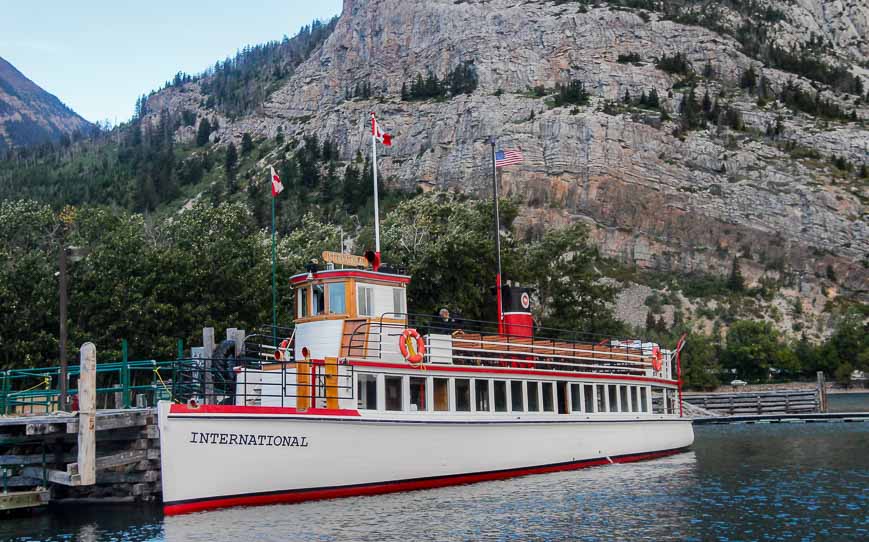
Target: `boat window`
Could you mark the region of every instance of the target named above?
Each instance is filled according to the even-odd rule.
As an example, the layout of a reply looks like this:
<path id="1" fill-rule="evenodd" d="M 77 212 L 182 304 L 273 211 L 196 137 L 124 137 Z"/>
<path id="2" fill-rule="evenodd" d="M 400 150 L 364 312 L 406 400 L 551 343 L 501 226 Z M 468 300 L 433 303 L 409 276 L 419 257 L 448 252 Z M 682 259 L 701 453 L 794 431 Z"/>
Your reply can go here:
<path id="1" fill-rule="evenodd" d="M 628 391 L 629 386 L 619 386 L 620 408 L 620 412 L 628 412 L 632 410 L 630 408 Z"/>
<path id="2" fill-rule="evenodd" d="M 308 287 L 304 287 L 297 290 L 298 310 L 298 317 L 304 317 L 308 316 Z"/>
<path id="3" fill-rule="evenodd" d="M 488 412 L 490 408 L 489 385 L 489 381 L 487 380 L 475 379 L 475 410 L 479 412 Z"/>
<path id="4" fill-rule="evenodd" d="M 652 387 L 652 410 L 654 414 L 665 414 L 664 405 L 664 401 L 663 392 L 662 388 Z"/>
<path id="5" fill-rule="evenodd" d="M 446 378 L 433 378 L 433 396 L 434 402 L 433 406 L 435 411 L 449 411 L 449 380 Z"/>
<path id="6" fill-rule="evenodd" d="M 496 412 L 507 412 L 507 391 L 506 382 L 496 380 L 494 383 L 494 406 Z"/>
<path id="7" fill-rule="evenodd" d="M 345 283 L 332 283 L 328 285 L 328 290 L 329 312 L 333 314 L 343 314 L 347 312 L 346 307 L 346 287 Z"/>
<path id="8" fill-rule="evenodd" d="M 512 380 L 511 383 L 511 410 L 514 412 L 524 412 L 523 387 L 523 381 Z"/>
<path id="9" fill-rule="evenodd" d="M 606 387 L 607 386 L 599 384 L 595 386 L 597 407 L 595 412 L 607 412 L 605 399 Z"/>
<path id="10" fill-rule="evenodd" d="M 313 292 L 312 299 L 312 315 L 317 315 L 323 312 L 324 310 L 325 289 L 323 285 L 319 284 L 312 287 Z"/>
<path id="11" fill-rule="evenodd" d="M 649 412 L 648 398 L 648 394 L 649 388 L 647 387 L 642 387 L 639 392 L 641 401 L 640 400 L 641 408 L 641 412 Z"/>
<path id="12" fill-rule="evenodd" d="M 402 396 L 402 376 L 385 376 L 385 390 L 386 410 L 394 411 L 398 411 L 402 410 L 403 399 Z"/>
<path id="13" fill-rule="evenodd" d="M 402 314 L 406 313 L 405 300 L 405 288 L 392 288 L 393 296 L 393 312 L 397 313 Z"/>
<path id="14" fill-rule="evenodd" d="M 427 379 L 423 377 L 409 377 L 410 399 L 410 411 L 427 411 L 426 386 Z"/>
<path id="15" fill-rule="evenodd" d="M 554 411 L 554 399 L 553 382 L 542 382 L 543 398 L 543 410 L 549 412 Z"/>
<path id="16" fill-rule="evenodd" d="M 618 402 L 618 387 L 620 386 L 614 385 L 607 386 L 609 404 L 608 402 L 609 412 L 619 412 L 620 410 Z"/>
<path id="17" fill-rule="evenodd" d="M 632 409 L 631 407 L 632 412 L 640 412 L 640 403 L 639 392 L 638 394 L 639 388 L 636 386 L 631 386 L 631 403 Z"/>
<path id="18" fill-rule="evenodd" d="M 376 410 L 377 406 L 377 388 L 376 375 L 360 373 L 357 380 L 358 409 Z"/>
<path id="19" fill-rule="evenodd" d="M 527 382 L 528 408 L 528 412 L 537 412 L 540 410 L 539 393 L 539 382 Z"/>
<path id="20" fill-rule="evenodd" d="M 465 412 L 470 412 L 470 379 L 455 379 L 455 391 L 456 411 Z"/>
<path id="21" fill-rule="evenodd" d="M 581 412 L 583 398 L 582 397 L 582 388 L 581 384 L 575 383 L 570 384 L 571 396 L 571 412 Z"/>
<path id="22" fill-rule="evenodd" d="M 595 413 L 594 394 L 594 387 L 591 385 L 583 385 L 582 388 L 584 408 L 586 413 Z"/>
<path id="23" fill-rule="evenodd" d="M 374 315 L 373 298 L 373 287 L 369 286 L 360 285 L 357 292 L 358 304 L 358 314 L 362 316 L 370 316 Z"/>

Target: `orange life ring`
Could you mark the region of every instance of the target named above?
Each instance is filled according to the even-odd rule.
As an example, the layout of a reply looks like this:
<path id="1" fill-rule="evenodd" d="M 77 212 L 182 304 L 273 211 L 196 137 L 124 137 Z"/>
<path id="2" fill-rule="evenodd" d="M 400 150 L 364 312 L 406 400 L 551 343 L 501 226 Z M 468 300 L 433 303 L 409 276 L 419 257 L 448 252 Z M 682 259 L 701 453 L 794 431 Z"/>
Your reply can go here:
<path id="1" fill-rule="evenodd" d="M 289 359 L 289 357 L 286 353 L 291 341 L 290 339 L 283 339 L 279 347 L 275 350 L 274 357 L 275 361 L 280 361 L 283 359 Z"/>
<path id="2" fill-rule="evenodd" d="M 425 343 L 418 331 L 412 328 L 408 328 L 403 331 L 399 340 L 399 347 L 402 355 L 410 364 L 418 364 L 422 362 L 425 352 Z"/>
<path id="3" fill-rule="evenodd" d="M 652 366 L 654 371 L 660 372 L 662 368 L 662 355 L 659 346 L 654 346 L 652 350 Z"/>

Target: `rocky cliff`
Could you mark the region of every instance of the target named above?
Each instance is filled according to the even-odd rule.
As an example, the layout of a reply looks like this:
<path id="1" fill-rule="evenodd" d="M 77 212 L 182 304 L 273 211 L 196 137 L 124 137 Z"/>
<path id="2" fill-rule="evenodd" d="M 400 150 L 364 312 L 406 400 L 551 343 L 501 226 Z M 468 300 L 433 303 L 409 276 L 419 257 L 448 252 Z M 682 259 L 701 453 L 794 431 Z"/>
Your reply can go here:
<path id="1" fill-rule="evenodd" d="M 59 140 L 63 135 L 70 135 L 76 132 L 87 132 L 92 125 L 63 104 L 60 100 L 31 81 L 4 59 L 0 57 L 0 151 L 10 147 L 30 145 Z"/>
<path id="2" fill-rule="evenodd" d="M 189 108 L 220 118 L 219 140 L 240 139 L 244 132 L 274 138 L 279 128 L 290 138 L 312 133 L 337 142 L 345 160 L 369 148 L 368 113 L 374 110 L 394 138 L 394 146 L 380 153 L 380 169 L 389 183 L 409 189 L 421 185 L 487 196 L 491 163 L 486 137 L 496 135 L 500 147 L 521 147 L 526 162 L 502 171 L 501 192 L 524 202 L 521 224 L 530 230 L 581 221 L 589 224 L 603 252 L 642 267 L 665 271 L 726 273 L 738 257 L 749 282 L 790 273 L 795 295 L 834 297 L 837 289 L 864 297 L 869 294 L 869 227 L 866 220 L 867 182 L 858 172 L 869 160 L 869 96 L 862 95 L 869 86 L 869 5 L 859 1 L 719 2 L 714 22 L 702 16 L 709 3 L 684 1 L 675 15 L 654 2 L 567 2 L 512 0 L 345 0 L 342 15 L 329 39 L 252 115 L 232 120 L 201 108 L 204 101 L 198 82 L 151 96 L 149 110 Z M 789 69 L 769 67 L 745 40 L 746 27 L 763 37 L 762 47 L 801 52 L 841 68 L 853 89 L 812 80 Z M 430 72 L 441 77 L 462 63 L 472 63 L 479 82 L 473 93 L 421 101 L 402 101 L 401 87 Z M 699 100 L 704 94 L 739 122 L 711 122 L 688 129 L 682 114 L 691 87 Z M 816 100 L 835 105 L 841 115 L 811 115 L 785 103 L 783 91 L 797 89 Z M 587 105 L 555 107 L 551 96 L 555 87 L 575 79 L 592 95 Z M 689 70 L 676 74 L 660 69 L 658 60 L 683 54 Z M 361 82 L 372 85 L 371 99 L 348 99 L 348 91 Z M 654 110 L 637 105 L 636 98 L 655 89 L 661 102 Z M 759 76 L 763 89 L 745 88 L 744 75 L 751 70 Z M 177 137 L 192 137 L 192 127 Z"/>

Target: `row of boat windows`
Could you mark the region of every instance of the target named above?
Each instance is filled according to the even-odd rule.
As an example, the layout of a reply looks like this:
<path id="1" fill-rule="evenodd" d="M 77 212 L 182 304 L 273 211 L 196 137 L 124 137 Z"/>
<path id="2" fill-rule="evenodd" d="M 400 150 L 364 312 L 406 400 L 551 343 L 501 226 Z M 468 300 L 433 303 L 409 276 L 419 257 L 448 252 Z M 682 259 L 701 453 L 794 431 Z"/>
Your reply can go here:
<path id="1" fill-rule="evenodd" d="M 650 386 L 604 384 L 588 384 L 564 382 L 404 376 L 360 373 L 357 377 L 357 390 L 358 408 L 364 410 L 458 412 L 538 412 L 583 413 L 652 412 L 652 390 Z M 660 406 L 666 401 L 658 400 Z"/>

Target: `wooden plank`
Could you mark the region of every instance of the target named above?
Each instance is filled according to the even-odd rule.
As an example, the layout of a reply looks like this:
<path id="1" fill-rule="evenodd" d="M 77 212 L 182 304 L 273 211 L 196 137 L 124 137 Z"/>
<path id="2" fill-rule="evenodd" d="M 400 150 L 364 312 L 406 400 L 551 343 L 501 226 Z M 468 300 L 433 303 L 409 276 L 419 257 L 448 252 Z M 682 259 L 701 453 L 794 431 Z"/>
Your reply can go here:
<path id="1" fill-rule="evenodd" d="M 66 424 L 52 423 L 28 423 L 26 425 L 25 434 L 29 436 L 47 435 L 64 432 L 66 428 Z"/>
<path id="2" fill-rule="evenodd" d="M 88 342 L 81 346 L 80 361 L 79 395 L 78 460 L 80 485 L 93 485 L 96 481 L 96 471 L 95 467 L 96 453 L 96 439 L 95 435 L 96 417 L 96 349 L 93 343 Z"/>
<path id="3" fill-rule="evenodd" d="M 4 455 L 0 456 L 0 466 L 19 465 L 27 465 L 42 464 L 43 460 L 43 454 L 33 454 L 31 455 Z M 63 456 L 62 460 L 65 462 L 74 461 L 76 456 L 72 453 L 68 453 Z M 55 456 L 52 454 L 46 454 L 45 459 L 47 464 L 52 464 L 55 460 Z"/>
<path id="4" fill-rule="evenodd" d="M 129 412 L 121 412 L 97 415 L 95 429 L 97 431 L 103 431 L 133 427 L 140 427 L 148 424 L 149 413 L 141 411 L 131 411 Z M 66 431 L 69 433 L 78 433 L 79 422 L 76 420 L 66 424 Z"/>
<path id="5" fill-rule="evenodd" d="M 160 470 L 147 470 L 149 471 L 131 472 L 103 471 L 97 473 L 97 484 L 103 484 L 137 483 L 150 482 L 155 482 L 160 480 Z"/>
<path id="6" fill-rule="evenodd" d="M 147 458 L 148 454 L 148 450 L 130 450 L 107 456 L 99 457 L 95 459 L 95 470 L 102 470 L 116 467 L 138 462 Z M 78 473 L 79 463 L 72 463 L 67 465 L 67 472 L 73 474 Z"/>
<path id="7" fill-rule="evenodd" d="M 50 492 L 46 489 L 36 489 L 28 491 L 19 491 L 7 493 L 0 493 L 0 511 L 16 510 L 39 507 L 48 504 L 50 497 Z"/>
<path id="8" fill-rule="evenodd" d="M 48 482 L 69 486 L 77 486 L 82 485 L 80 475 L 53 469 L 45 469 L 45 474 Z M 43 479 L 43 469 L 40 467 L 25 467 L 21 469 L 21 475 L 24 476 L 41 480 Z"/>

